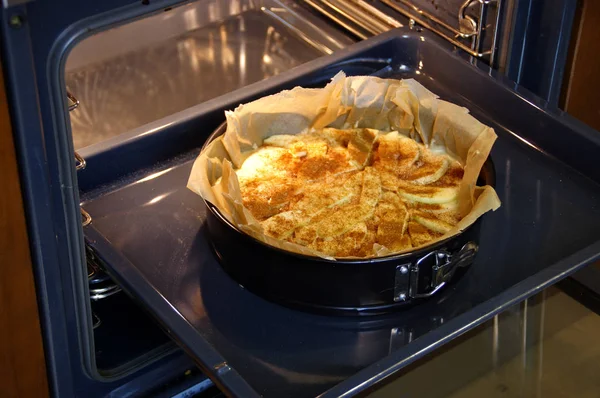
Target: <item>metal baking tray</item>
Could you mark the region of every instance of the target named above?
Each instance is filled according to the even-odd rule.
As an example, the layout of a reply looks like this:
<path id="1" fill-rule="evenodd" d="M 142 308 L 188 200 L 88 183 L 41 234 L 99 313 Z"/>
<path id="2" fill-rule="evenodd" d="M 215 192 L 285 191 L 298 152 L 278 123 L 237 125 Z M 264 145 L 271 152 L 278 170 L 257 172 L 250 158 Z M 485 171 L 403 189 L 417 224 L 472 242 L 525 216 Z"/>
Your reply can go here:
<path id="1" fill-rule="evenodd" d="M 80 177 L 83 204 L 94 219 L 84 230 L 86 240 L 111 276 L 161 322 L 170 335 L 186 350 L 225 393 L 236 396 L 306 397 L 320 395 L 326 397 L 350 396 L 367 389 L 407 365 L 514 304 L 556 282 L 600 256 L 600 169 L 593 163 L 600 155 L 600 134 L 559 111 L 547 108 L 544 103 L 486 68 L 469 63 L 469 59 L 430 33 L 400 28 L 303 65 L 271 79 L 251 85 L 135 131 L 120 139 L 82 150 L 89 164 Z M 467 107 L 475 117 L 494 127 L 499 137 L 491 153 L 496 169 L 496 188 L 503 206 L 485 217 L 481 226 L 480 252 L 468 273 L 436 298 L 395 314 L 364 320 L 319 316 L 292 310 L 259 298 L 233 282 L 218 264 L 205 235 L 206 209 L 201 198 L 184 188 L 192 165 L 202 143 L 224 119 L 222 111 L 242 102 L 298 85 L 321 86 L 340 68 L 351 74 L 372 74 L 397 78 L 414 78 L 445 99 Z M 261 258 L 247 258 L 248 268 Z"/>

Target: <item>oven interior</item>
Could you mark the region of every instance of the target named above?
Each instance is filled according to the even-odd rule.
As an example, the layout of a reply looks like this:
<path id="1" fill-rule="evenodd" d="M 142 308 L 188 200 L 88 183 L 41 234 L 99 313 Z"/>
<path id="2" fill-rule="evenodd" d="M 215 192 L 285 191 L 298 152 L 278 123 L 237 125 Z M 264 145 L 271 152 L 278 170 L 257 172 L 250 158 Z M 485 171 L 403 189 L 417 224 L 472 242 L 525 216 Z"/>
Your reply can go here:
<path id="1" fill-rule="evenodd" d="M 68 94 L 70 126 L 78 173 L 83 227 L 93 224 L 96 217 L 103 217 L 85 205 L 115 190 L 115 175 L 119 176 L 119 189 L 128 189 L 144 179 L 160 182 L 162 176 L 182 172 L 179 166 L 193 158 L 202 143 L 201 138 L 189 138 L 189 129 L 198 127 L 187 116 L 188 111 L 199 107 L 205 111 L 205 129 L 215 128 L 222 119 L 221 100 L 227 94 L 274 76 L 319 57 L 339 51 L 355 42 L 402 26 L 429 30 L 471 56 L 470 62 L 488 64 L 502 71 L 510 66 L 510 30 L 515 18 L 514 0 L 470 1 L 383 0 L 379 1 L 347 0 L 206 0 L 165 9 L 160 12 L 93 35 L 76 44 L 67 58 L 64 74 Z M 100 379 L 119 379 L 179 349 L 161 326 L 137 304 L 106 271 L 101 255 L 86 247 L 89 305 L 83 308 L 92 343 L 87 354 L 89 370 Z M 388 74 L 390 59 L 376 57 L 351 61 L 343 67 L 359 74 Z M 112 203 L 116 214 L 136 206 L 153 206 L 167 197 L 148 194 L 129 198 L 129 203 Z M 181 120 L 180 133 L 171 136 L 151 137 L 153 132 L 161 131 L 176 119 Z M 320 86 L 333 74 L 333 70 L 303 81 L 306 86 Z M 143 225 L 125 224 L 117 228 L 125 228 L 131 236 L 142 233 Z M 126 146 L 140 143 L 148 135 L 147 144 L 139 146 L 141 152 L 131 152 Z M 183 137 L 191 141 L 183 145 L 173 143 Z"/>

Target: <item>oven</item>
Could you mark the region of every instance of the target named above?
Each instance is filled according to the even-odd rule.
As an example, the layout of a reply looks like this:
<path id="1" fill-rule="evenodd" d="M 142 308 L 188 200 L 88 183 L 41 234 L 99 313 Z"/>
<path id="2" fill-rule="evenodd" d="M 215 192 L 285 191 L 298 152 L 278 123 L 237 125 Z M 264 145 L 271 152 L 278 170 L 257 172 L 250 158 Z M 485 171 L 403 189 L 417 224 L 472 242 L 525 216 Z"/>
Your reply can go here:
<path id="1" fill-rule="evenodd" d="M 519 281 L 537 275 L 536 286 L 505 296 L 515 280 L 497 273 L 500 284 L 491 298 L 476 290 L 477 303 L 458 301 L 455 307 L 425 303 L 428 315 L 421 319 L 413 309 L 401 323 L 397 318 L 356 322 L 304 314 L 247 298 L 247 292 L 227 279 L 217 264 L 202 234 L 203 205 L 184 189 L 190 163 L 210 133 L 223 121 L 223 111 L 246 101 L 296 85 L 322 87 L 339 69 L 353 75 L 402 73 L 418 55 L 426 64 L 410 69 L 429 77 L 458 100 L 482 95 L 464 86 L 474 72 L 478 81 L 491 76 L 497 98 L 488 100 L 488 107 L 522 106 L 519 95 L 544 110 L 544 122 L 586 136 L 592 131 L 554 110 L 559 103 L 576 9 L 574 0 L 313 0 L 83 1 L 3 0 L 2 55 L 24 193 L 50 384 L 55 396 L 214 396 L 221 393 L 240 396 L 316 396 L 328 390 L 328 396 L 349 395 L 373 386 L 402 367 L 429 340 L 439 346 L 466 330 L 461 317 L 475 308 L 483 320 L 572 272 L 598 254 L 593 241 L 573 242 L 568 252 L 547 254 L 548 264 L 560 257 L 562 268 L 547 276 L 545 268 L 531 269 L 531 275 L 512 273 Z M 533 184 L 528 191 L 534 198 L 548 192 Z M 323 354 L 334 358 L 326 366 L 313 366 Z M 554 154 L 558 144 L 536 136 Z M 546 240 L 533 236 L 530 243 L 540 250 Z M 532 107 L 523 112 L 523 117 L 541 118 Z M 521 162 L 502 164 L 504 176 Z M 593 239 L 595 228 L 582 222 L 583 227 Z M 573 168 L 585 168 L 584 160 L 573 160 Z M 202 328 L 201 339 L 193 332 Z M 420 40 L 434 45 L 421 47 Z"/>

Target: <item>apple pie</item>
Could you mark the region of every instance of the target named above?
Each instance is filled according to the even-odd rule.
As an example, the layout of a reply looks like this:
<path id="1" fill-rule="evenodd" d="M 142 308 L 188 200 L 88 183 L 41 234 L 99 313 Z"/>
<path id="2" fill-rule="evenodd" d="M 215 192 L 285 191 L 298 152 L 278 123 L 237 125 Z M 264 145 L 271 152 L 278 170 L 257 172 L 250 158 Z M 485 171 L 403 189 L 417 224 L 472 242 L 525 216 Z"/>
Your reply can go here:
<path id="1" fill-rule="evenodd" d="M 333 260 L 341 258 L 373 258 L 408 252 L 461 233 L 485 213 L 498 208 L 501 202 L 492 186 L 477 186 L 477 179 L 496 139 L 494 130 L 474 118 L 467 109 L 443 100 L 413 79 L 397 80 L 366 76 L 347 76 L 341 71 L 325 87 L 316 89 L 297 87 L 238 106 L 235 110 L 226 112 L 226 131 L 209 142 L 195 160 L 187 186 L 210 204 L 236 229 L 267 245 L 286 251 Z"/>
<path id="2" fill-rule="evenodd" d="M 383 132 L 368 128 L 356 129 L 344 129 L 325 128 L 295 135 L 273 135 L 264 140 L 263 145 L 248 156 L 240 168 L 236 170 L 244 205 L 261 225 L 265 234 L 274 238 L 301 245 L 333 257 L 373 257 L 381 246 L 395 252 L 422 246 L 450 231 L 460 220 L 457 197 L 464 169 L 458 161 L 443 153 L 436 153 L 413 140 L 397 132 Z"/>

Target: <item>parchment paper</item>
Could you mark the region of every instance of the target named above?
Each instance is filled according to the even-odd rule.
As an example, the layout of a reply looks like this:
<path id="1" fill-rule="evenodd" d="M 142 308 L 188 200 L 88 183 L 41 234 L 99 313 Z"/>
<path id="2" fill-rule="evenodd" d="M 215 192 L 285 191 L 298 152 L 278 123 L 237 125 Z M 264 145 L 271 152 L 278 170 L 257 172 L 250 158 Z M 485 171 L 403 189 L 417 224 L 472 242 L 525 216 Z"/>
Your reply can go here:
<path id="1" fill-rule="evenodd" d="M 397 80 L 365 76 L 347 77 L 340 71 L 326 87 L 320 89 L 294 88 L 241 105 L 232 112 L 226 110 L 227 128 L 225 134 L 212 142 L 200 153 L 193 166 L 187 187 L 217 207 L 229 221 L 243 231 L 261 241 L 284 250 L 331 259 L 331 257 L 303 246 L 266 236 L 261 225 L 243 205 L 239 184 L 235 171 L 253 151 L 261 146 L 265 138 L 278 134 L 298 134 L 313 128 L 333 127 L 342 129 L 355 128 L 371 128 L 386 132 L 397 131 L 428 147 L 433 151 L 446 153 L 459 161 L 464 167 L 464 176 L 460 184 L 458 198 L 462 219 L 452 230 L 427 245 L 457 234 L 472 224 L 483 214 L 500 206 L 500 201 L 492 186 L 477 187 L 475 183 L 497 137 L 492 128 L 481 123 L 468 113 L 467 109 L 442 100 L 413 79 Z M 392 254 L 387 248 L 377 245 L 377 256 Z"/>

